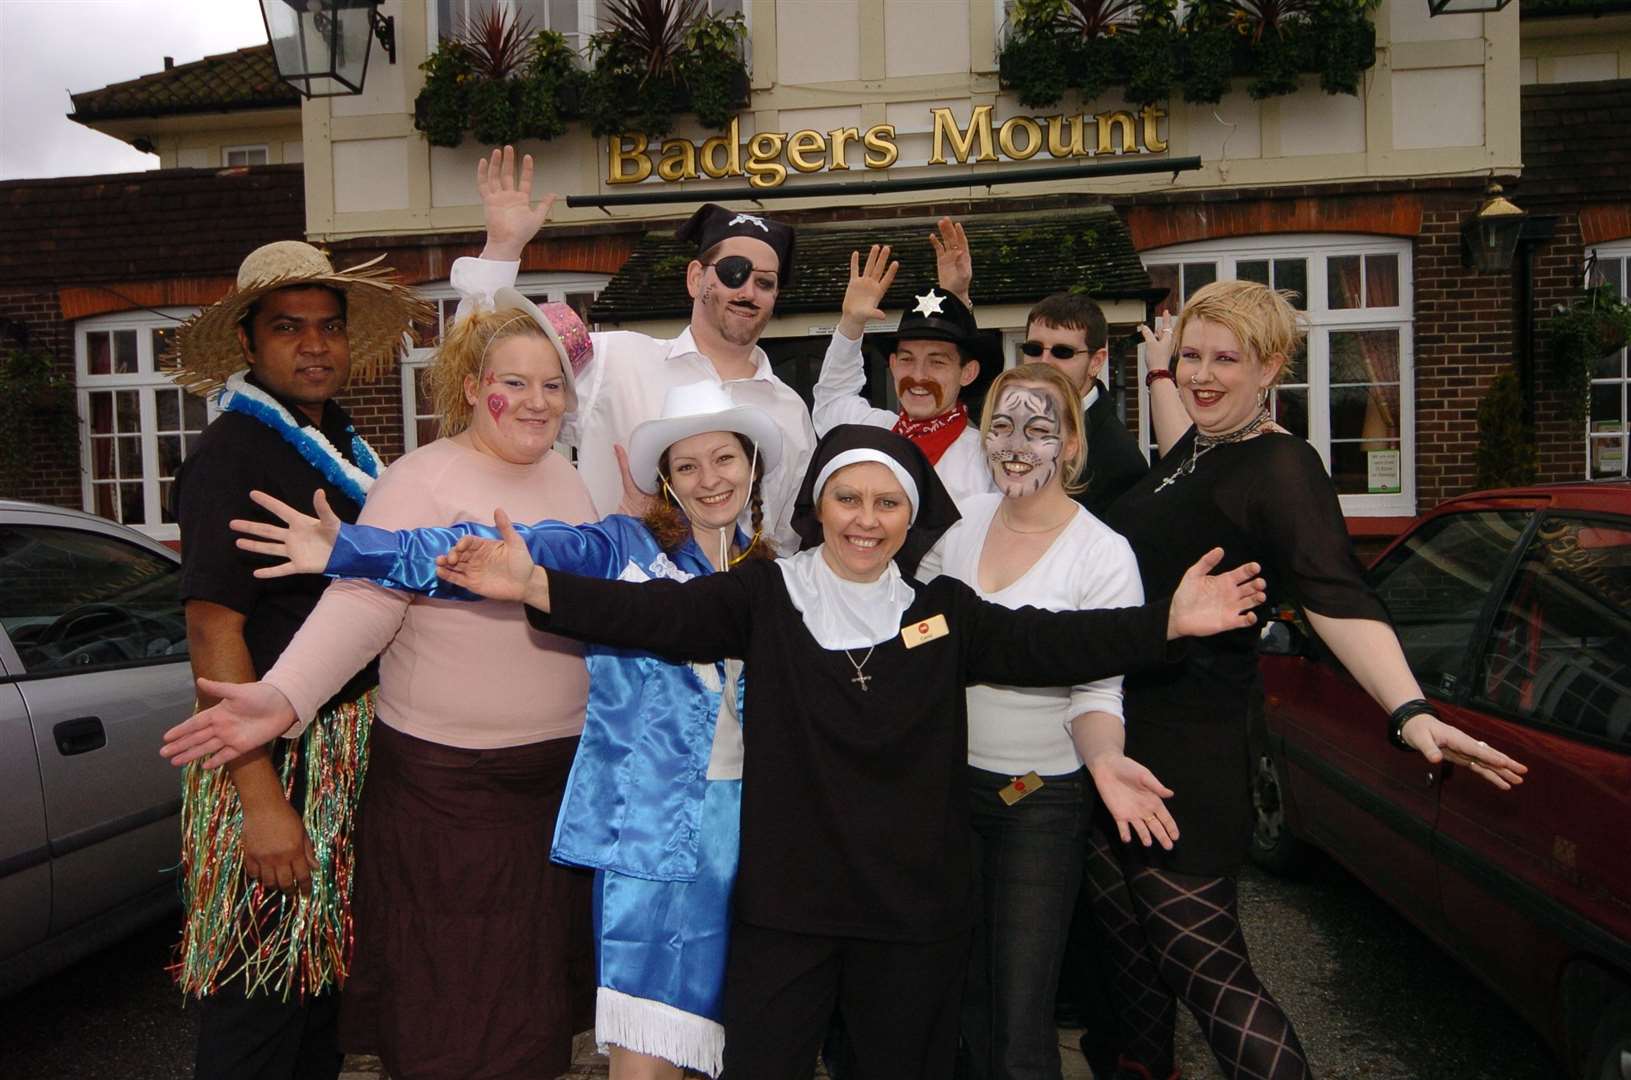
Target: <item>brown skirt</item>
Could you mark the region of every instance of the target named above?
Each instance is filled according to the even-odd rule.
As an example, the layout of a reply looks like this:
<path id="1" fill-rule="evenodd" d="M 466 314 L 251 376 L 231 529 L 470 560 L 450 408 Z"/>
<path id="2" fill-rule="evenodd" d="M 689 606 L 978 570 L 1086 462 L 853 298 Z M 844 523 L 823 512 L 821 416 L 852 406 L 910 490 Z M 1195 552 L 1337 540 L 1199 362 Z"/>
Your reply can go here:
<path id="1" fill-rule="evenodd" d="M 493 750 L 467 750 L 421 740 L 375 722 L 370 768 L 359 811 L 354 909 L 356 952 L 342 998 L 340 1040 L 345 1050 L 378 1054 L 395 1080 L 493 1080 L 554 1078 L 569 1068 L 573 1033 L 592 1026 L 594 978 L 589 873 L 550 863 L 549 852 L 561 796 L 578 742 L 577 737 Z"/>

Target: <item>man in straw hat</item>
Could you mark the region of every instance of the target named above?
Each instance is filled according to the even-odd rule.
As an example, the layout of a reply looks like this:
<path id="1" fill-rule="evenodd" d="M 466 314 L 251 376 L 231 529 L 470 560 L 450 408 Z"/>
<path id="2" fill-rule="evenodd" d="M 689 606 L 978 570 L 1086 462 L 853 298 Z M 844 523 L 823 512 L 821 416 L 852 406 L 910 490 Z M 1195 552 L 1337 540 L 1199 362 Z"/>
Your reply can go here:
<path id="1" fill-rule="evenodd" d="M 252 571 L 267 562 L 236 549 L 229 521 L 265 516 L 248 498 L 258 488 L 310 512 L 317 487 L 340 517 L 354 521 L 381 462 L 334 399 L 353 372 L 370 379 L 396 361 L 412 320 L 429 316 L 428 307 L 370 263 L 337 273 L 325 255 L 304 242 L 282 241 L 259 247 L 242 262 L 234 289 L 179 329 L 171 357 L 175 380 L 196 394 L 217 392 L 221 415 L 208 426 L 174 480 L 172 507 L 182 539 L 182 589 L 194 675 L 230 682 L 252 682 L 273 664 L 327 586 L 320 574 L 261 580 Z M 265 748 L 220 770 L 190 769 L 185 779 L 182 857 L 187 914 L 174 971 L 182 990 L 199 998 L 201 1017 L 196 1077 L 334 1078 L 343 1062 L 335 1039 L 336 991 L 347 961 L 351 865 L 350 824 L 365 764 L 372 669 L 339 692 L 304 737 Z"/>
<path id="2" fill-rule="evenodd" d="M 583 394 L 575 422 L 563 430 L 563 440 L 578 447 L 578 466 L 598 513 L 611 515 L 634 486 L 615 457 L 639 423 L 659 416 L 667 390 L 703 379 L 722 384 L 738 404 L 755 406 L 770 414 L 784 434 L 786 454 L 764 482 L 767 533 L 782 553 L 797 551 L 798 540 L 790 524 L 798 485 L 816 438 L 803 398 L 773 373 L 767 354 L 757 345 L 779 294 L 792 280 L 795 237 L 791 227 L 769 218 L 705 204 L 675 231 L 678 238 L 696 245 L 697 256 L 686 268 L 686 283 L 693 302 L 690 325 L 676 338 L 664 341 L 631 331 L 594 334 L 594 361 L 579 375 Z M 531 201 L 533 162 L 524 155 L 518 180 L 513 148 L 507 147 L 478 162 L 477 180 L 486 218 L 487 243 L 479 259 L 461 258 L 453 265 L 450 281 L 471 302 L 483 307 L 496 289 L 515 283 L 523 249 L 546 219 L 556 197 L 548 194 L 535 207 Z"/>

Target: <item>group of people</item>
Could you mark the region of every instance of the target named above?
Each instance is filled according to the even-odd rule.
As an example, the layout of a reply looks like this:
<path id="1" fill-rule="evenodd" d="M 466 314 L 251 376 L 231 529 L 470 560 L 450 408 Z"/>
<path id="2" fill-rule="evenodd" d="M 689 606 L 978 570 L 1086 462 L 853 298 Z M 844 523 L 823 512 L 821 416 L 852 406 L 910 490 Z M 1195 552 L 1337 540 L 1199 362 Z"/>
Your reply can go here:
<path id="1" fill-rule="evenodd" d="M 247 258 L 234 291 L 177 335 L 184 382 L 222 392 L 223 409 L 174 483 L 199 711 L 166 734 L 165 754 L 187 769 L 183 860 L 189 908 L 175 972 L 202 1007 L 197 1076 L 334 1077 L 345 1049 L 379 1054 L 393 1078 L 554 1077 L 568 1068 L 573 1033 L 592 1026 L 619 1080 L 703 1074 L 741 1080 L 810 1077 L 822 1052 L 838 1077 L 1058 1077 L 1054 1006 L 1074 913 L 1103 960 L 1077 979 L 1104 987 L 1105 1077 L 1172 1077 L 1176 1002 L 1194 1012 L 1229 1077 L 1309 1076 L 1293 1027 L 1252 973 L 1236 915 L 1234 880 L 1250 830 L 1244 726 L 1257 610 L 1270 598 L 1298 601 L 1320 635 L 1392 718 L 1378 737 L 1510 787 L 1525 768 L 1434 717 L 1352 555 L 1333 488 L 1313 450 L 1275 427 L 1265 401 L 1299 334 L 1284 297 L 1239 281 L 1198 290 L 1173 325 L 1145 331 L 1159 460 L 1153 470 L 1119 421 L 1102 381 L 1108 330 L 1096 304 L 1064 292 L 1033 309 L 1017 362 L 993 379 L 976 416 L 959 394 L 991 362 L 973 314 L 973 271 L 962 227 L 942 220 L 933 235 L 938 271 L 883 342 L 900 411 L 863 402 L 862 338 L 899 271 L 887 246 L 857 253 L 810 414 L 756 343 L 794 269 L 794 231 L 781 221 L 706 204 L 682 228 L 693 319 L 677 339 L 589 332 L 567 306 L 534 304 L 514 289 L 521 254 L 550 208 L 531 199 L 532 164 L 506 147 L 478 164 L 488 245 L 450 274 L 464 298 L 429 371 L 443 436 L 384 469 L 334 401 L 352 366 L 385 363 L 421 306 L 371 266 L 338 273 L 305 244 L 272 244 Z"/>

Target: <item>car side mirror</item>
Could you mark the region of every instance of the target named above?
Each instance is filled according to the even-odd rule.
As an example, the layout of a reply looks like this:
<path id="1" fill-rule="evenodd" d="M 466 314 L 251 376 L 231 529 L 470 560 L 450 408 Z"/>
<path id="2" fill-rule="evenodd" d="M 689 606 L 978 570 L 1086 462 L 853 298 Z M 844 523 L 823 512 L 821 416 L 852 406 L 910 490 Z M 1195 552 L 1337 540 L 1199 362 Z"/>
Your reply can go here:
<path id="1" fill-rule="evenodd" d="M 1259 655 L 1282 656 L 1300 656 L 1306 653 L 1306 643 L 1302 634 L 1291 622 L 1279 619 L 1275 619 L 1265 624 L 1262 628 L 1256 650 Z"/>

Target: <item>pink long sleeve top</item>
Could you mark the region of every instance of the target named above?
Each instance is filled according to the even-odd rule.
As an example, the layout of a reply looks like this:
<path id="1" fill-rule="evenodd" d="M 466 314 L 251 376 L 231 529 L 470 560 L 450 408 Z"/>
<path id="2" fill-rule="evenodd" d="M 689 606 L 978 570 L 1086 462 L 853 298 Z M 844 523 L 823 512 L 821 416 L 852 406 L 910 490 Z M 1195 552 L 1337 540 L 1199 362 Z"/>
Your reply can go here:
<path id="1" fill-rule="evenodd" d="M 381 656 L 377 718 L 396 730 L 439 744 L 475 749 L 498 748 L 578 735 L 583 726 L 588 680 L 580 644 L 530 628 L 519 603 L 434 600 L 361 581 L 335 581 L 264 680 L 286 694 L 303 723 L 310 721 L 322 704 L 375 655 Z M 532 466 L 508 463 L 449 439 L 442 439 L 407 454 L 381 475 L 370 491 L 358 523 L 390 529 L 494 521 L 494 508 L 503 507 L 515 521 L 559 520 L 578 524 L 595 518 L 588 492 L 572 465 L 553 450 Z"/>

